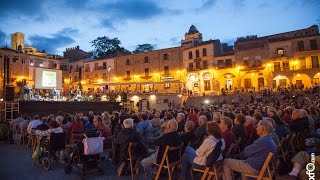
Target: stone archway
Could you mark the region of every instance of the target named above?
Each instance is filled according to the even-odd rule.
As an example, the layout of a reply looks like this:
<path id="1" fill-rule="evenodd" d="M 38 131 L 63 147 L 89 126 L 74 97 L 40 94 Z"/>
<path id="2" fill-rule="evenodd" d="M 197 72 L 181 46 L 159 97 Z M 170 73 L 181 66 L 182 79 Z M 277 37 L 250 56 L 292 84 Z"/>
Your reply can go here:
<path id="1" fill-rule="evenodd" d="M 204 72 L 202 76 L 204 91 L 210 91 L 212 90 L 212 86 L 211 79 L 212 81 L 211 74 L 209 72 L 205 72 L 205 74 Z"/>
<path id="2" fill-rule="evenodd" d="M 313 80 L 312 80 L 315 85 L 319 85 L 320 83 L 320 72 L 316 73 L 313 77 Z"/>
<path id="3" fill-rule="evenodd" d="M 186 89 L 192 90 L 194 92 L 198 92 L 199 90 L 199 78 L 198 74 L 192 73 L 187 76 Z"/>
<path id="4" fill-rule="evenodd" d="M 310 76 L 306 74 L 300 73 L 296 74 L 295 74 L 292 79 L 292 84 L 296 85 L 298 87 L 296 88 L 308 87 L 312 87 L 312 84 Z"/>
<path id="5" fill-rule="evenodd" d="M 288 87 L 290 84 L 290 80 L 287 76 L 279 75 L 275 77 L 274 76 L 272 84 L 272 88 L 284 87 Z"/>

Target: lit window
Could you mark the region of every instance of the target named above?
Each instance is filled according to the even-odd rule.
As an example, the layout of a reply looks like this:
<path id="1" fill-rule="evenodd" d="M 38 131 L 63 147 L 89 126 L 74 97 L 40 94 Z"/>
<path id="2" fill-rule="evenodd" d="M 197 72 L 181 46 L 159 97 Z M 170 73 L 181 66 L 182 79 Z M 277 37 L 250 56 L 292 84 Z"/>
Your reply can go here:
<path id="1" fill-rule="evenodd" d="M 277 54 L 279 55 L 283 55 L 284 54 L 284 50 L 282 48 L 278 48 L 280 49 L 277 49 Z"/>
<path id="2" fill-rule="evenodd" d="M 170 83 L 165 83 L 164 86 L 166 88 L 170 88 Z"/>

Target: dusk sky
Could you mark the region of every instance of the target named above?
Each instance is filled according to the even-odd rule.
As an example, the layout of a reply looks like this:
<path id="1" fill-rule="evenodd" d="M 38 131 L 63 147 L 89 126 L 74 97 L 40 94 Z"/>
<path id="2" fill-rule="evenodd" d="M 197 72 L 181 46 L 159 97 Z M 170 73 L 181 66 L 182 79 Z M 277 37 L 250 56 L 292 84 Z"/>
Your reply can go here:
<path id="1" fill-rule="evenodd" d="M 0 46 L 10 45 L 10 34 L 16 32 L 24 32 L 26 43 L 46 52 L 63 55 L 65 48 L 79 45 L 81 49 L 88 51 L 92 50 L 90 42 L 100 36 L 116 37 L 121 41 L 121 45 L 132 52 L 138 44 L 149 43 L 155 45 L 156 49 L 168 48 L 180 45 L 180 41 L 191 25 L 195 25 L 202 34 L 204 40 L 215 39 L 232 44 L 238 37 L 250 35 L 262 36 L 290 31 L 309 27 L 314 24 L 320 25 L 320 0 L 0 0 Z"/>

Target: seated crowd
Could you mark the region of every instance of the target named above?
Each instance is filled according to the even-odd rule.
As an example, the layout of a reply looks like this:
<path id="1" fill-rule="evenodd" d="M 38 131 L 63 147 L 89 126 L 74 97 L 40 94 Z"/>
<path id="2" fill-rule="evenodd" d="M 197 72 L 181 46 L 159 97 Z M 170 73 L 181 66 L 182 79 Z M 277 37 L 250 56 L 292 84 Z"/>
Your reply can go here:
<path id="1" fill-rule="evenodd" d="M 113 140 L 111 148 L 113 152 L 112 159 L 113 164 L 117 167 L 128 158 L 128 149 L 129 143 L 135 143 L 132 155 L 137 163 L 141 165 L 146 172 L 156 174 L 158 165 L 163 164 L 163 156 L 167 155 L 169 162 L 180 161 L 180 165 L 176 167 L 180 179 L 192 179 L 192 168 L 205 169 L 209 155 L 214 151 L 219 142 L 221 151 L 214 165 L 221 167 L 220 174 L 222 179 L 228 180 L 238 176 L 245 180 L 245 174 L 258 175 L 262 168 L 269 153 L 273 153 L 271 169 L 275 175 L 279 174 L 281 167 L 291 164 L 289 160 L 292 158 L 292 169 L 287 171 L 288 179 L 298 179 L 299 173 L 302 177 L 306 173 L 300 173 L 308 162 L 311 153 L 315 153 L 316 161 L 320 152 L 319 145 L 308 149 L 304 142 L 309 136 L 320 137 L 320 99 L 308 100 L 298 103 L 289 100 L 281 101 L 277 104 L 267 104 L 250 102 L 212 106 L 205 106 L 162 111 L 152 110 L 135 112 L 131 110 L 122 110 L 116 111 L 111 114 L 107 112 L 95 114 L 91 111 L 86 114 L 78 113 L 73 115 L 66 113 L 59 112 L 55 115 L 34 115 L 33 117 L 22 115 L 10 122 L 11 129 L 13 133 L 24 131 L 20 134 L 33 134 L 49 138 L 51 133 L 72 132 L 82 132 L 92 129 L 96 130 L 97 135 Z M 168 147 L 178 147 L 182 148 L 169 153 Z M 138 164 L 136 170 L 140 169 Z"/>

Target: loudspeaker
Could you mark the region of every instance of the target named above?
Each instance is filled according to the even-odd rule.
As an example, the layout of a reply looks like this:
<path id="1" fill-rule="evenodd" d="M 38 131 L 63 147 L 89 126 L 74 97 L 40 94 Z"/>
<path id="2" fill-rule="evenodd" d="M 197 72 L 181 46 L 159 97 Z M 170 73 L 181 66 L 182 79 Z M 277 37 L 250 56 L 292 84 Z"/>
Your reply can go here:
<path id="1" fill-rule="evenodd" d="M 14 87 L 12 86 L 6 86 L 5 89 L 5 101 L 14 101 Z"/>

